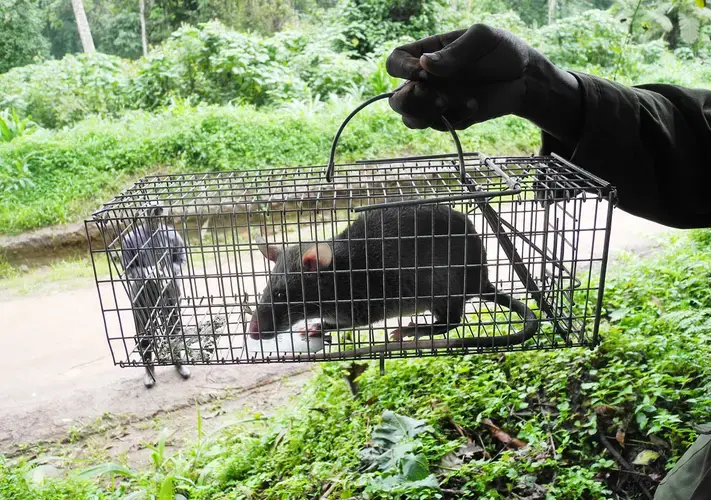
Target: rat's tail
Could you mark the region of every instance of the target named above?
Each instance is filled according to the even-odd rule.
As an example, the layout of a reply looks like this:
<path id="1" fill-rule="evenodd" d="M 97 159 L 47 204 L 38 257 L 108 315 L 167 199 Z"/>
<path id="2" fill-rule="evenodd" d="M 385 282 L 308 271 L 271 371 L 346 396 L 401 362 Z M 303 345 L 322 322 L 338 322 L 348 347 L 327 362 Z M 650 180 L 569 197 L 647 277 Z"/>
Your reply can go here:
<path id="1" fill-rule="evenodd" d="M 521 344 L 533 337 L 538 330 L 539 326 L 539 321 L 534 312 L 530 310 L 526 304 L 508 294 L 503 293 L 498 290 L 489 282 L 485 287 L 481 294 L 482 299 L 492 302 L 500 306 L 508 309 L 519 316 L 523 322 L 523 328 L 515 334 L 488 337 L 462 338 L 463 346 L 468 347 L 503 347 L 516 344 Z"/>

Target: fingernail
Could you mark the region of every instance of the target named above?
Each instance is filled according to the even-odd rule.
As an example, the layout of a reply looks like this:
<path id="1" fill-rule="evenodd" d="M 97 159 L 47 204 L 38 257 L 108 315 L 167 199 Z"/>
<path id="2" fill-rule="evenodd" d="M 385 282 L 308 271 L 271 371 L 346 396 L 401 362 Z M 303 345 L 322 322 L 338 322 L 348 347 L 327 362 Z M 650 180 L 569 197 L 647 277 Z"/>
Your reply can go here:
<path id="1" fill-rule="evenodd" d="M 424 96 L 426 92 L 425 91 L 420 85 L 415 85 L 413 91 L 414 95 L 419 98 Z"/>
<path id="2" fill-rule="evenodd" d="M 427 80 L 427 76 L 428 76 L 427 72 L 424 70 L 420 70 L 418 73 L 418 77 L 422 80 Z"/>
<path id="3" fill-rule="evenodd" d="M 441 59 L 441 55 L 439 52 L 435 52 L 433 53 L 428 53 L 422 54 L 425 56 L 431 60 L 431 61 L 436 62 L 440 60 Z"/>
<path id="4" fill-rule="evenodd" d="M 439 96 L 438 96 L 435 101 L 435 105 L 436 107 L 441 109 L 445 107 L 446 105 L 446 101 L 443 97 Z"/>
<path id="5" fill-rule="evenodd" d="M 466 103 L 467 110 L 468 109 L 473 111 L 477 109 L 478 105 L 477 101 L 474 99 L 469 99 Z"/>

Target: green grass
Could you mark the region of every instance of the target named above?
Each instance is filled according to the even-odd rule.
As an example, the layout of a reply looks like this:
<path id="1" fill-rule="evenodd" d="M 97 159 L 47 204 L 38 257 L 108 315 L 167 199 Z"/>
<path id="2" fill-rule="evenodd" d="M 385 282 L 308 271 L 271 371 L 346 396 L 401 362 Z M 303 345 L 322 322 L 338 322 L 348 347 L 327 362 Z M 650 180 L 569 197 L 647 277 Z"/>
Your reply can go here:
<path id="1" fill-rule="evenodd" d="M 503 499 L 540 492 L 557 499 L 611 499 L 620 466 L 599 442 L 603 434 L 631 463 L 639 452 L 652 450 L 660 456 L 649 465 L 634 465 L 636 474 L 650 490 L 656 485 L 646 474 L 663 476 L 695 438 L 694 425 L 706 422 L 710 405 L 711 367 L 698 361 L 711 356 L 711 232 L 699 232 L 673 239 L 662 253 L 647 259 L 627 258 L 612 267 L 605 297 L 602 346 L 594 350 L 567 350 L 388 362 L 384 377 L 373 364 L 361 377 L 359 394 L 352 398 L 342 378 L 343 364 L 323 364 L 295 403 L 273 415 L 235 423 L 205 437 L 198 417 L 198 442 L 171 457 L 157 443 L 151 469 L 139 471 L 113 466 L 114 480 L 107 471 L 102 480 L 80 478 L 77 473 L 88 464 L 62 463 L 63 478 L 37 486 L 26 478 L 37 464 L 23 461 L 0 464 L 0 498 L 119 498 L 126 493 L 143 491 L 154 498 L 171 488 L 191 499 L 251 498 L 260 499 L 318 498 L 330 488 L 330 498 L 348 498 L 370 490 L 371 498 L 441 498 L 446 489 L 459 498 Z M 400 452 L 401 464 L 416 464 L 417 478 L 432 473 L 442 491 L 403 481 L 387 494 L 377 490 L 385 473 L 359 470 L 361 452 L 374 437 L 372 432 L 389 410 L 429 425 L 407 443 L 409 452 Z M 506 450 L 483 423 L 487 419 L 529 445 L 524 450 Z M 643 499 L 635 481 L 628 478 L 617 495 Z M 471 438 L 474 453 L 466 459 L 450 454 Z M 615 443 L 615 435 L 624 437 L 624 450 Z"/>
<path id="2" fill-rule="evenodd" d="M 42 131 L 0 146 L 0 162 L 27 161 L 34 186 L 5 193 L 0 199 L 0 233 L 14 233 L 54 224 L 75 220 L 88 214 L 144 173 L 159 170 L 178 172 L 193 172 L 304 165 L 322 165 L 327 162 L 332 138 L 340 122 L 358 103 L 352 99 L 318 107 L 316 111 L 296 106 L 280 110 L 260 111 L 247 107 L 181 107 L 152 115 L 140 112 L 127 113 L 121 120 L 88 119 L 69 129 L 54 132 Z M 390 157 L 406 153 L 437 153 L 454 151 L 451 136 L 435 131 L 414 131 L 407 129 L 384 102 L 364 111 L 349 124 L 341 139 L 337 161 L 377 157 Z M 505 118 L 473 127 L 461 134 L 466 149 L 497 153 L 531 153 L 536 151 L 539 137 L 532 125 L 515 118 Z"/>

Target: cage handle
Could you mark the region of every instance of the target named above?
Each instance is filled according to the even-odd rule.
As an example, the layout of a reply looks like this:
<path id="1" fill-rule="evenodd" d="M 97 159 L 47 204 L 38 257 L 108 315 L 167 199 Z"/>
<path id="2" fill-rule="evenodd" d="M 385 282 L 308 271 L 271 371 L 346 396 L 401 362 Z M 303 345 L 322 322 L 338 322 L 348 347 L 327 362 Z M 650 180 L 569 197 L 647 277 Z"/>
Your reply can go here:
<path id="1" fill-rule="evenodd" d="M 395 96 L 395 92 L 388 92 L 372 97 L 364 102 L 352 111 L 345 119 L 339 127 L 332 143 L 326 176 L 327 183 L 331 181 L 335 170 L 335 152 L 340 137 L 347 123 L 359 112 L 367 106 L 377 101 Z M 456 147 L 459 164 L 459 170 L 462 183 L 465 183 L 466 175 L 465 168 L 464 155 L 459 138 L 455 130 L 448 120 L 442 115 L 441 120 L 453 138 Z"/>

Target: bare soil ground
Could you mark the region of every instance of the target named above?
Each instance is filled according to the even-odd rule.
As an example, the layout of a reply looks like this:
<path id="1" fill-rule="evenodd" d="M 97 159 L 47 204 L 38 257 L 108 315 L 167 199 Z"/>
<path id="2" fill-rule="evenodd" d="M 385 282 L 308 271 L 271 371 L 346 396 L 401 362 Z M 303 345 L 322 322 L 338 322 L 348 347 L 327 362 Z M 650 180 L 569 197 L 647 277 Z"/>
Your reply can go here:
<path id="1" fill-rule="evenodd" d="M 277 365 L 192 367 L 192 377 L 185 382 L 171 367 L 157 368 L 157 385 L 148 391 L 142 385 L 143 369 L 121 369 L 114 366 L 107 345 L 95 287 L 91 282 L 59 291 L 50 284 L 27 295 L 16 295 L 0 283 L 0 349 L 3 364 L 0 382 L 0 453 L 31 456 L 61 446 L 71 455 L 95 454 L 112 456 L 125 455 L 130 463 L 138 464 L 146 460 L 147 454 L 140 442 L 156 438 L 160 428 L 167 427 L 176 431 L 169 444 L 178 447 L 182 439 L 190 439 L 195 431 L 195 404 L 201 402 L 207 428 L 216 427 L 238 413 L 253 412 L 268 413 L 298 392 L 312 367 L 308 365 Z M 641 255 L 652 250 L 669 229 L 617 211 L 613 223 L 611 242 L 612 261 L 617 251 L 631 251 Z"/>

